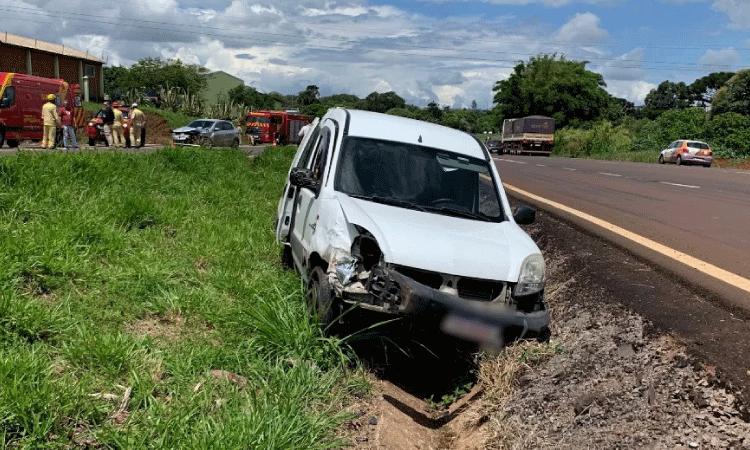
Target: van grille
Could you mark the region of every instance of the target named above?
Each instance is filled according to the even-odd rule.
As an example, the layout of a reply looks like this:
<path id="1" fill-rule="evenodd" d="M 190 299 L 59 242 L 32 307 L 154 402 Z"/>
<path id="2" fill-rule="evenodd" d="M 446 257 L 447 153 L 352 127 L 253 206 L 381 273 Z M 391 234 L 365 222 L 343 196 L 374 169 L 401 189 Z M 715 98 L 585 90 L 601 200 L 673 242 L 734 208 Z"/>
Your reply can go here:
<path id="1" fill-rule="evenodd" d="M 460 298 L 484 301 L 491 301 L 501 295 L 505 286 L 504 282 L 464 277 L 460 277 L 454 287 L 457 289 Z M 446 282 L 442 274 L 408 267 L 396 266 L 395 269 L 400 273 L 422 284 L 434 289 L 439 289 L 444 286 Z"/>

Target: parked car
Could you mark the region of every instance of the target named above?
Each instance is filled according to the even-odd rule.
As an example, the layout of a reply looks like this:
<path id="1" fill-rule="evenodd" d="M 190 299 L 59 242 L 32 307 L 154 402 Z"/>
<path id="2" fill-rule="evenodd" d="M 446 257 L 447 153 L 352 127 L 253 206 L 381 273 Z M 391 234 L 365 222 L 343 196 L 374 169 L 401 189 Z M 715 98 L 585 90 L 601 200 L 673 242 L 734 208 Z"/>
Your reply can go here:
<path id="1" fill-rule="evenodd" d="M 238 130 L 230 121 L 213 119 L 199 119 L 191 122 L 185 127 L 178 128 L 172 131 L 172 138 L 175 144 L 194 145 L 200 145 L 206 147 L 237 147 L 240 143 L 240 135 Z"/>
<path id="2" fill-rule="evenodd" d="M 104 111 L 100 109 L 87 124 L 87 128 L 88 142 L 89 146 L 94 147 L 98 142 L 103 143 L 106 147 L 108 144 L 103 129 L 103 123 Z M 130 132 L 129 109 L 125 106 L 117 102 L 113 102 L 112 107 L 120 110 L 123 115 L 123 131 L 125 139 L 125 144 L 128 149 L 131 145 L 130 138 Z"/>
<path id="3" fill-rule="evenodd" d="M 692 140 L 678 140 L 673 142 L 665 149 L 661 151 L 658 161 L 661 165 L 667 162 L 673 162 L 678 165 L 687 164 L 699 164 L 707 167 L 711 166 L 713 159 L 713 153 L 709 145 L 704 142 Z"/>
<path id="4" fill-rule="evenodd" d="M 490 153 L 502 153 L 502 141 L 497 139 L 491 139 L 487 138 L 485 142 L 485 144 L 487 148 Z"/>
<path id="5" fill-rule="evenodd" d="M 534 222 L 535 212 L 525 205 L 512 212 L 493 161 L 482 143 L 468 134 L 431 123 L 371 112 L 333 108 L 320 120 L 316 119 L 298 147 L 278 209 L 276 238 L 284 247 L 282 262 L 298 270 L 307 286 L 307 304 L 324 327 L 345 319 L 341 313 L 352 306 L 394 315 L 435 319 L 445 333 L 492 347 L 501 346 L 505 340 L 519 336 L 549 338 L 549 315 L 544 301 L 545 263 L 542 254 L 529 236 L 518 225 Z"/>

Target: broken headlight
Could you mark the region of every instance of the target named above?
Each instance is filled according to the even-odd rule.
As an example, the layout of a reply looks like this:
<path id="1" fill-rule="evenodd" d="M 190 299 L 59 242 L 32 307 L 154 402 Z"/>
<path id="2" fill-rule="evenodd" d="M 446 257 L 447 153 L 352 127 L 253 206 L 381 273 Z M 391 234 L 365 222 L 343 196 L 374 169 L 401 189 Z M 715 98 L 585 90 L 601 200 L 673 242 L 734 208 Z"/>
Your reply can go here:
<path id="1" fill-rule="evenodd" d="M 546 277 L 546 267 L 542 255 L 538 254 L 527 256 L 522 264 L 518 281 L 514 294 L 516 296 L 525 296 L 534 294 L 544 289 Z"/>
<path id="2" fill-rule="evenodd" d="M 334 260 L 334 269 L 338 278 L 343 285 L 348 284 L 355 272 L 359 261 L 349 253 L 339 249 Z"/>

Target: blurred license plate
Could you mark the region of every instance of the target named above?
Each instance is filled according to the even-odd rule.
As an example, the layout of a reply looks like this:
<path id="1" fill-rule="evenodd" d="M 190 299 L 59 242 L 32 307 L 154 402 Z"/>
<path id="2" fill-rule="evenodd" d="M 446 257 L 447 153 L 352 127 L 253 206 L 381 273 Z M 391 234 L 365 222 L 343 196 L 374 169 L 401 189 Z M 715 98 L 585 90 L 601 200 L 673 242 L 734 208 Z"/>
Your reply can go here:
<path id="1" fill-rule="evenodd" d="M 483 349 L 491 351 L 498 351 L 503 345 L 503 341 L 500 333 L 502 330 L 498 327 L 479 320 L 467 318 L 456 314 L 449 313 L 441 322 L 440 329 L 445 333 L 452 336 L 478 343 Z"/>

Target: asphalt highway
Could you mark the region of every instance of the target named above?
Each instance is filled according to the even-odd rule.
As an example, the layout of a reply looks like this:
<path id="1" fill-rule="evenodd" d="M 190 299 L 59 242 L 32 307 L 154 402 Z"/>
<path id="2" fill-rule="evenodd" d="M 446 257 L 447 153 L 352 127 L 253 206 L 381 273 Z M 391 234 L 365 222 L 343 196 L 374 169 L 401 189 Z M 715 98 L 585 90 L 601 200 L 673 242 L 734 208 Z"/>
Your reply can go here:
<path id="1" fill-rule="evenodd" d="M 730 307 L 743 309 L 746 316 L 750 315 L 750 177 L 750 171 L 698 167 L 530 156 L 494 156 L 502 180 L 509 195 L 549 211 L 656 263 L 682 279 L 711 294 Z M 626 269 L 614 266 L 613 271 Z"/>

